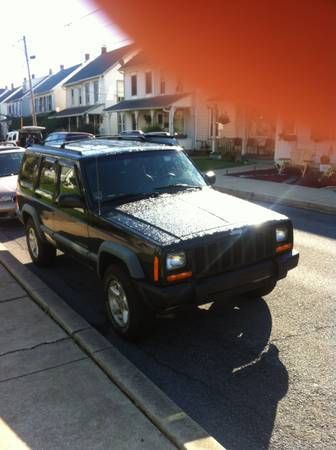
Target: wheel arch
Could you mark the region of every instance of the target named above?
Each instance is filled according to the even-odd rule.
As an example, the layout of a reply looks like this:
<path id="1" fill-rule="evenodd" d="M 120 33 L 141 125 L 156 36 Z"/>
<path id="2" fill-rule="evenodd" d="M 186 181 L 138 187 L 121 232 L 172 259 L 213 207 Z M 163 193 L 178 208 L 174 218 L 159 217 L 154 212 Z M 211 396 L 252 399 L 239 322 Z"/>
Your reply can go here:
<path id="1" fill-rule="evenodd" d="M 142 279 L 145 277 L 144 272 L 137 256 L 133 251 L 117 243 L 111 242 L 105 242 L 100 246 L 98 254 L 97 270 L 99 278 L 103 278 L 106 270 L 109 265 L 114 264 L 121 264 L 128 272 L 132 278 L 138 279 Z"/>
<path id="2" fill-rule="evenodd" d="M 35 226 L 37 233 L 38 231 L 39 237 L 43 240 L 45 240 L 45 237 L 40 227 L 40 221 L 38 215 L 36 211 L 31 205 L 27 204 L 25 204 L 22 208 L 21 214 L 24 225 L 26 225 L 28 220 L 32 219 Z"/>

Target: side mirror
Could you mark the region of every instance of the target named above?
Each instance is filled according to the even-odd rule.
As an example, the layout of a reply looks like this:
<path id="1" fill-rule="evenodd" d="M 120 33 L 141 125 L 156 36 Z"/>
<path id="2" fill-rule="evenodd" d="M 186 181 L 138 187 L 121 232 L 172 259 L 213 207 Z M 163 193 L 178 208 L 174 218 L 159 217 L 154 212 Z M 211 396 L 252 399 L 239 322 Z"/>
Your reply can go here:
<path id="1" fill-rule="evenodd" d="M 84 207 L 84 203 L 83 199 L 80 195 L 76 194 L 60 194 L 57 200 L 57 203 L 60 208 L 82 208 Z"/>
<path id="2" fill-rule="evenodd" d="M 203 173 L 203 175 L 204 179 L 211 185 L 215 184 L 216 180 L 216 176 L 215 172 L 211 171 L 207 171 L 209 172 Z"/>

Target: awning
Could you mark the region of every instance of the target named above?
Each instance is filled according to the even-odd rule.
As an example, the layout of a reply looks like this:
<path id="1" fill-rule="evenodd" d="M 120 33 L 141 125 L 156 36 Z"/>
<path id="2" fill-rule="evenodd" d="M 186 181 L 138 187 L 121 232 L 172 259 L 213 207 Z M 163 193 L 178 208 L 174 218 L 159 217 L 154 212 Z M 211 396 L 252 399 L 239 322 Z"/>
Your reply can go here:
<path id="1" fill-rule="evenodd" d="M 103 110 L 107 112 L 130 111 L 135 110 L 158 109 L 167 108 L 177 103 L 177 107 L 183 107 L 187 108 L 191 107 L 191 95 L 187 93 L 182 94 L 168 95 L 164 95 L 144 98 L 131 100 L 125 100 Z"/>
<path id="2" fill-rule="evenodd" d="M 102 104 L 98 104 L 100 105 L 83 106 L 68 108 L 58 112 L 48 117 L 48 119 L 63 118 L 76 117 L 83 116 L 87 114 L 91 115 L 96 114 L 101 114 L 103 110 L 104 105 Z"/>

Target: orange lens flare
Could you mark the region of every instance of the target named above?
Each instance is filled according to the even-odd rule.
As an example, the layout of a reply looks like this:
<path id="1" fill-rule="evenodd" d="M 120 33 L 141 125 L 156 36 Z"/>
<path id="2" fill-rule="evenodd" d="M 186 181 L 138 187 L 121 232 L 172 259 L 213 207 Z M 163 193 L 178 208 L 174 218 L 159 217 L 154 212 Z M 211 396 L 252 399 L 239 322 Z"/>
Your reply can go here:
<path id="1" fill-rule="evenodd" d="M 281 245 L 277 247 L 276 248 L 276 252 L 279 253 L 293 249 L 292 248 L 292 243 L 288 243 L 286 244 Z"/>
<path id="2" fill-rule="evenodd" d="M 192 272 L 190 271 L 186 272 L 183 272 L 178 274 L 174 274 L 167 276 L 167 281 L 172 282 L 181 280 L 192 277 Z"/>

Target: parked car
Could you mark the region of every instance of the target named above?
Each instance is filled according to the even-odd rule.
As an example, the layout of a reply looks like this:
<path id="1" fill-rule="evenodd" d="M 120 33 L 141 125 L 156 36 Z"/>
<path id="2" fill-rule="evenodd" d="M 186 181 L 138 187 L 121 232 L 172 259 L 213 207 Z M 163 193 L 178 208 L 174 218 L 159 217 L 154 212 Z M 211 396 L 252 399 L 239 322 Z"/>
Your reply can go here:
<path id="1" fill-rule="evenodd" d="M 16 205 L 15 201 L 16 195 L 17 173 L 18 174 L 22 158 L 25 150 L 23 148 L 17 147 L 7 148 L 10 146 L 0 146 L 0 219 L 10 219 L 16 217 Z"/>
<path id="2" fill-rule="evenodd" d="M 215 180 L 215 173 L 201 174 L 179 147 L 164 147 L 139 141 L 108 140 L 96 139 L 67 144 L 61 150 L 36 145 L 26 150 L 19 177 L 17 192 L 18 214 L 25 227 L 28 249 L 33 262 L 40 266 L 48 266 L 54 261 L 57 248 L 74 256 L 96 270 L 104 285 L 106 311 L 115 330 L 124 337 L 133 338 L 141 335 L 151 321 L 155 312 L 188 304 L 201 304 L 236 294 L 243 294 L 249 297 L 261 297 L 271 292 L 279 280 L 298 264 L 299 255 L 293 248 L 293 226 L 288 218 L 273 211 L 216 191 L 210 186 Z"/>
<path id="3" fill-rule="evenodd" d="M 59 148 L 60 147 L 66 143 L 83 139 L 94 139 L 95 137 L 93 134 L 85 132 L 53 132 L 48 135 L 44 141 L 44 145 L 46 145 Z"/>
<path id="4" fill-rule="evenodd" d="M 44 138 L 45 131 L 45 127 L 39 126 L 23 126 L 21 129 L 8 132 L 6 136 L 6 140 L 8 143 L 12 143 L 22 147 L 25 147 L 29 136 L 31 136 L 33 142 L 38 144 L 42 142 Z"/>

